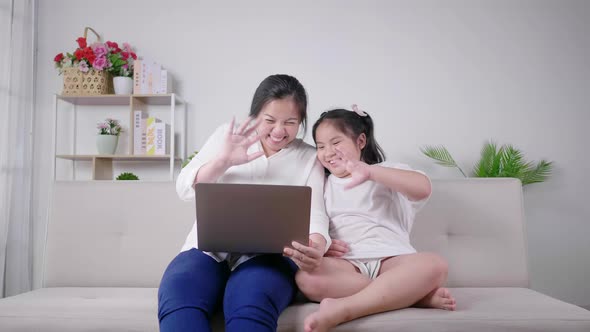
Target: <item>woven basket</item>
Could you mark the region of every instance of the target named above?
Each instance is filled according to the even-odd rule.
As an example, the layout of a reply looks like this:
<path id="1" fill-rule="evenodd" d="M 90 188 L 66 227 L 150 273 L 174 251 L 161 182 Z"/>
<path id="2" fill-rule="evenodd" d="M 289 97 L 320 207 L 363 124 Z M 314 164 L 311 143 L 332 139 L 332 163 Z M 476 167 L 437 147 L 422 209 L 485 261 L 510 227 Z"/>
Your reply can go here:
<path id="1" fill-rule="evenodd" d="M 112 79 L 107 72 L 103 71 L 98 72 L 91 69 L 87 72 L 82 72 L 77 68 L 71 67 L 73 68 L 64 68 L 63 75 L 63 88 L 62 95 L 99 95 L 108 94 L 112 91 L 111 84 Z"/>
<path id="2" fill-rule="evenodd" d="M 62 95 L 98 95 L 109 94 L 113 92 L 112 83 L 112 78 L 110 74 L 105 71 L 96 71 L 91 69 L 87 72 L 82 72 L 77 67 L 63 68 L 63 88 Z M 84 31 L 84 38 L 87 37 L 88 30 L 92 31 L 95 35 L 98 42 L 100 42 L 100 37 L 92 28 L 86 27 Z"/>

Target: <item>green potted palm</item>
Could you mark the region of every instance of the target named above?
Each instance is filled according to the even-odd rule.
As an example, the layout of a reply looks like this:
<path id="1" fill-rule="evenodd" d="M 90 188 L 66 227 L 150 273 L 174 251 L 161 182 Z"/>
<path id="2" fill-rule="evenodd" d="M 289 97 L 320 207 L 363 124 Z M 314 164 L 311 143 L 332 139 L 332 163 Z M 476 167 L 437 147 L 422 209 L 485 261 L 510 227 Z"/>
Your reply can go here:
<path id="1" fill-rule="evenodd" d="M 472 177 L 510 177 L 520 179 L 523 186 L 533 183 L 538 183 L 546 181 L 551 174 L 553 165 L 551 161 L 542 160 L 536 163 L 526 161 L 522 152 L 511 145 L 503 145 L 499 147 L 491 141 L 485 143 L 481 151 L 481 156 L 479 161 L 474 167 L 472 171 Z M 445 147 L 441 145 L 437 146 L 430 146 L 428 145 L 421 148 L 421 152 L 441 166 L 457 168 L 462 173 L 464 177 L 469 177 L 459 166 Z"/>

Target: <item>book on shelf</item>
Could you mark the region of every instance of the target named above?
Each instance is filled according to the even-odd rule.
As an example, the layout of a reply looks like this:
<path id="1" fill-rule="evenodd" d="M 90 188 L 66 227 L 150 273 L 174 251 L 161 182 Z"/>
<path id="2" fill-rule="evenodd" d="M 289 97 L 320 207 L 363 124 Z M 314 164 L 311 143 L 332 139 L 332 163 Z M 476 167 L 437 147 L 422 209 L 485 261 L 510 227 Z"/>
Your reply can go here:
<path id="1" fill-rule="evenodd" d="M 166 140 L 167 135 L 165 134 L 170 130 L 167 124 L 163 122 L 156 122 L 155 127 L 155 155 L 165 155 L 169 149 L 168 147 L 169 143 L 167 139 Z"/>
<path id="2" fill-rule="evenodd" d="M 163 69 L 162 68 L 160 77 L 159 90 L 158 89 L 156 93 L 163 94 L 167 94 L 172 93 L 172 82 L 171 77 L 168 72 L 167 70 Z"/>
<path id="3" fill-rule="evenodd" d="M 146 132 L 145 127 L 146 129 L 147 112 L 140 110 L 134 110 L 133 137 L 133 155 L 146 155 Z"/>
<path id="4" fill-rule="evenodd" d="M 154 61 L 146 59 L 135 60 L 133 79 L 134 84 L 133 89 L 133 94 L 165 94 L 172 93 L 172 81 L 170 73 L 166 69 L 162 69 L 162 65 Z"/>
<path id="5" fill-rule="evenodd" d="M 146 134 L 146 155 L 165 155 L 168 149 L 169 144 L 167 138 L 167 134 L 169 130 L 167 124 L 158 119 L 151 116 L 147 118 L 146 123 L 145 136 Z"/>
<path id="6" fill-rule="evenodd" d="M 142 67 L 143 60 L 138 59 L 134 61 L 133 81 L 133 93 L 136 94 L 140 94 L 141 86 L 141 78 L 140 71 Z"/>

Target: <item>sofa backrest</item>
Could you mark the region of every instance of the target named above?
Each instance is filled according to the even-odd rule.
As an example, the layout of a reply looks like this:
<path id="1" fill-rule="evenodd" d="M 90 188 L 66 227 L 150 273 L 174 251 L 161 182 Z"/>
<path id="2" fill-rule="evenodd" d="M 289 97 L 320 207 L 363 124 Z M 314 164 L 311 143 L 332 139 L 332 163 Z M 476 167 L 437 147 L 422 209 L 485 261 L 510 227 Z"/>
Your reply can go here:
<path id="1" fill-rule="evenodd" d="M 71 182 L 61 181 L 54 183 L 46 243 L 44 286 L 49 287 L 76 286 L 83 287 L 157 287 L 166 266 L 179 252 L 194 221 L 195 216 L 194 203 L 181 201 L 176 194 L 174 182 L 143 182 L 127 181 L 105 182 Z"/>
<path id="2" fill-rule="evenodd" d="M 44 287 L 72 286 L 83 287 L 157 287 L 166 266 L 178 253 L 195 218 L 194 202 L 183 202 L 176 195 L 174 182 L 54 182 L 46 245 Z M 453 287 L 488 286 L 528 286 L 523 225 L 522 190 L 519 181 L 510 179 L 462 179 L 458 180 L 433 180 L 433 196 L 417 217 L 412 234 L 412 240 L 417 249 L 438 252 L 448 260 L 450 269 L 448 285 Z"/>
<path id="3" fill-rule="evenodd" d="M 449 266 L 448 287 L 529 287 L 522 187 L 519 180 L 507 178 L 477 178 L 473 179 L 433 180 L 433 192 L 429 202 L 417 216 L 411 236 L 411 241 L 417 250 L 437 252 L 447 259 Z"/>

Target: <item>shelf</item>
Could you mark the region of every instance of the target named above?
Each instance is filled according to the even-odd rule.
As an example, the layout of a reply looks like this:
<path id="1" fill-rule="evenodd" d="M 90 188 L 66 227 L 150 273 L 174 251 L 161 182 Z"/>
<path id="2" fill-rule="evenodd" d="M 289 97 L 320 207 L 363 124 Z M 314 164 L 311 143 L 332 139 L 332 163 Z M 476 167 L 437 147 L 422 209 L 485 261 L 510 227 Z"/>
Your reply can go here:
<path id="1" fill-rule="evenodd" d="M 107 94 L 109 95 L 79 96 L 57 95 L 56 96 L 58 100 L 62 100 L 75 105 L 85 105 L 89 106 L 92 105 L 115 106 L 130 106 L 132 98 L 136 98 L 142 100 L 144 103 L 152 105 L 171 105 L 173 96 L 177 105 L 185 103 L 181 98 L 174 94 L 163 94 L 121 95 Z"/>
<path id="2" fill-rule="evenodd" d="M 170 161 L 170 155 L 56 155 L 56 158 L 71 160 L 80 161 L 90 161 L 95 158 L 98 159 L 108 159 L 120 161 L 144 161 L 148 160 L 163 161 Z M 181 160 L 181 158 L 175 157 L 176 160 Z"/>
<path id="3" fill-rule="evenodd" d="M 71 168 L 71 180 L 77 180 L 77 168 L 83 169 L 88 166 L 84 163 L 89 162 L 92 171 L 91 180 L 113 180 L 114 172 L 122 168 L 130 167 L 134 169 L 141 167 L 141 163 L 150 164 L 148 168 L 161 169 L 167 163 L 169 181 L 173 181 L 178 162 L 186 159 L 186 119 L 187 105 L 176 93 L 166 94 L 97 95 L 77 96 L 54 94 L 54 115 L 53 152 L 54 157 L 53 172 L 54 180 L 57 180 L 57 160 L 63 160 L 59 164 Z M 122 135 L 127 144 L 125 149 L 114 155 L 93 154 L 91 149 L 89 154 L 79 154 L 78 141 L 78 136 L 82 135 L 78 130 L 78 117 L 86 117 L 83 112 L 112 112 L 114 108 L 106 109 L 112 106 L 118 110 L 126 110 L 129 120 L 120 120 L 128 125 L 128 129 Z M 163 111 L 170 113 L 166 125 L 166 140 L 168 155 L 134 155 L 134 134 L 137 129 L 133 126 L 134 122 L 134 115 L 135 111 L 142 111 L 148 114 L 154 110 L 157 114 L 164 115 Z M 67 131 L 62 136 L 68 146 L 62 143 L 58 149 L 58 129 L 63 121 L 58 116 L 61 108 L 70 111 L 65 113 L 68 117 L 65 127 Z M 84 122 L 85 128 L 90 128 L 91 124 Z M 84 145 L 88 145 L 91 140 L 86 139 Z M 56 154 L 57 149 L 63 152 L 65 154 Z M 77 161 L 85 162 L 78 165 Z M 90 118 L 96 116 L 92 114 Z M 180 114 L 176 113 L 181 110 Z"/>

